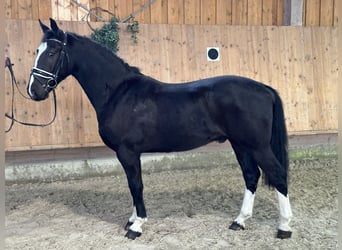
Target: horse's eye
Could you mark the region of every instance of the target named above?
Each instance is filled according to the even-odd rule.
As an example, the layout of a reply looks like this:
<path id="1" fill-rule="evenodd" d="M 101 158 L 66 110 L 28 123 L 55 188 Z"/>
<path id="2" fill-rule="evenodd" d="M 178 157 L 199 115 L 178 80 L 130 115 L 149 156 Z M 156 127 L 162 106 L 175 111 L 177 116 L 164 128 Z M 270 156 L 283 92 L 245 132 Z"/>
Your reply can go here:
<path id="1" fill-rule="evenodd" d="M 55 54 L 53 52 L 49 52 L 48 55 L 49 56 L 53 56 Z"/>

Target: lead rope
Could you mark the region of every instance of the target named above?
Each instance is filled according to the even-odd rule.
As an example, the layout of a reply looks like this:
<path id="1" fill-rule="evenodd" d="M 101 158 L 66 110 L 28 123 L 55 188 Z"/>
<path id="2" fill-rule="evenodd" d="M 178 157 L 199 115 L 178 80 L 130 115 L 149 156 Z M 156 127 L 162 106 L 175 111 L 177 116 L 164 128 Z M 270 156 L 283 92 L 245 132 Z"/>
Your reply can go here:
<path id="1" fill-rule="evenodd" d="M 25 98 L 26 99 L 31 99 L 23 94 L 20 89 L 16 80 L 12 66 L 14 65 L 11 62 L 9 57 L 6 57 L 5 64 L 5 68 L 6 66 L 9 70 L 11 77 L 11 87 L 12 93 L 11 98 L 12 96 L 11 103 L 11 113 L 10 115 L 6 113 L 5 112 L 5 117 L 11 120 L 11 123 L 9 127 L 5 132 L 6 133 L 10 132 L 13 127 L 15 122 L 19 124 L 27 126 L 44 127 L 49 125 L 53 123 L 54 122 L 57 115 L 56 95 L 55 90 L 54 88 L 53 91 L 53 97 L 54 109 L 54 113 L 53 117 L 50 122 L 46 123 L 38 124 L 34 123 L 24 122 L 17 120 L 14 116 L 14 105 L 15 87 L 16 87 L 21 96 Z"/>

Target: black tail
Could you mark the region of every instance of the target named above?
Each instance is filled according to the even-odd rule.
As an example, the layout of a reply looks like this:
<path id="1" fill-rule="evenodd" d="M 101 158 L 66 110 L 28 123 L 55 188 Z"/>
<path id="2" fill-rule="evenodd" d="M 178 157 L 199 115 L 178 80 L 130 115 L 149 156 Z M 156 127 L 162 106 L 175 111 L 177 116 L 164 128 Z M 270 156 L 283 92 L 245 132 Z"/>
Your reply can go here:
<path id="1" fill-rule="evenodd" d="M 286 173 L 286 182 L 288 179 L 288 168 L 289 164 L 288 155 L 288 140 L 284 114 L 282 102 L 278 93 L 274 90 L 275 102 L 274 101 L 273 116 L 272 133 L 271 142 L 271 147 L 274 154 L 283 168 L 285 169 Z M 270 184 L 266 176 L 265 180 L 266 184 Z"/>

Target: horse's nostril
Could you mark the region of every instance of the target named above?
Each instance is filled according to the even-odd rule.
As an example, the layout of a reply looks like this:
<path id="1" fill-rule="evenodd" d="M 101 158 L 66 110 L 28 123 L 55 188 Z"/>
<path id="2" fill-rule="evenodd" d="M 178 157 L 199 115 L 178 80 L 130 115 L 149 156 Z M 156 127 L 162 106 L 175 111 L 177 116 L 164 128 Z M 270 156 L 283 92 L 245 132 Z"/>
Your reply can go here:
<path id="1" fill-rule="evenodd" d="M 33 87 L 29 89 L 28 90 L 28 94 L 32 100 L 37 101 L 45 100 L 48 96 L 48 92 L 44 91 L 44 89 L 40 90 L 41 89 L 37 89 Z"/>

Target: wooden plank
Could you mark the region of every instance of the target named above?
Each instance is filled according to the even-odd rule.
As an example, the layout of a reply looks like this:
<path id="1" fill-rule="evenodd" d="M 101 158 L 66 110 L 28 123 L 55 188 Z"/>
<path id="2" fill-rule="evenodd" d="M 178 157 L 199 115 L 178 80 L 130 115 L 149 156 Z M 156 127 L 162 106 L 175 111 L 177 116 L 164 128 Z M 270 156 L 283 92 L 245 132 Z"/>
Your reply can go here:
<path id="1" fill-rule="evenodd" d="M 182 59 L 181 55 L 177 55 L 179 50 L 179 47 L 181 39 L 181 33 L 180 26 L 178 25 L 174 25 L 169 28 L 167 33 L 166 36 L 167 45 L 166 46 L 166 51 L 167 64 L 169 76 L 169 82 L 174 83 L 180 82 L 182 77 L 181 72 L 181 59 Z"/>
<path id="2" fill-rule="evenodd" d="M 337 54 L 337 39 L 333 39 L 332 35 L 337 35 L 337 32 L 335 33 L 332 32 L 325 35 L 325 32 L 321 32 L 327 27 L 322 27 L 320 31 L 321 34 L 318 35 L 319 39 L 314 43 L 319 49 L 314 50 L 317 56 L 316 59 L 318 63 L 315 71 L 318 69 L 318 72 L 315 72 L 315 83 L 316 96 L 315 100 L 317 107 L 318 111 L 315 117 L 317 121 L 313 130 L 317 130 L 322 126 L 330 128 L 337 125 L 337 120 L 333 118 L 337 115 L 337 85 L 326 85 L 325 82 L 338 82 L 338 67 L 337 60 L 333 59 L 330 63 L 329 60 L 334 57 L 333 54 Z M 317 42 L 319 43 L 317 46 Z"/>
<path id="3" fill-rule="evenodd" d="M 64 1 L 66 0 L 56 0 L 55 2 L 55 6 L 56 10 L 55 11 L 56 15 L 55 20 L 63 20 L 63 21 L 67 19 L 64 19 L 64 7 L 63 9 Z"/>
<path id="4" fill-rule="evenodd" d="M 87 13 L 88 15 L 87 11 L 82 8 L 78 6 L 77 7 L 77 13 L 78 21 L 84 21 L 88 19 L 86 19 L 87 17 Z M 78 0 L 79 3 L 83 6 L 88 9 L 90 8 L 89 1 L 87 0 Z"/>
<path id="5" fill-rule="evenodd" d="M 99 14 L 99 13 L 96 9 L 97 5 L 97 1 L 95 0 L 87 0 L 89 4 L 89 10 L 96 14 L 96 15 L 101 16 L 101 14 Z M 101 21 L 102 20 L 98 20 L 96 19 L 98 18 L 93 15 L 88 15 L 88 19 L 93 22 Z"/>
<path id="6" fill-rule="evenodd" d="M 304 58 L 302 66 L 304 69 L 305 74 L 302 75 L 307 82 L 305 85 L 305 90 L 306 90 L 303 94 L 307 99 L 307 103 L 315 102 L 315 98 L 317 97 L 317 91 L 319 91 L 315 83 L 316 74 L 315 73 L 315 68 L 311 67 L 317 58 L 315 54 L 315 46 L 312 40 L 314 35 L 311 28 L 309 28 L 304 30 L 303 35 L 305 40 L 308 41 L 305 45 L 304 50 Z M 313 107 L 309 107 L 306 104 L 307 110 L 307 118 L 307 122 L 306 126 L 312 128 L 316 126 L 315 118 L 316 120 L 319 116 L 319 109 L 317 106 Z"/>
<path id="7" fill-rule="evenodd" d="M 308 109 L 307 103 L 308 97 L 306 90 L 303 87 L 303 83 L 307 74 L 307 70 L 305 69 L 303 64 L 300 59 L 305 52 L 301 43 L 303 36 L 298 30 L 291 27 L 287 28 L 287 35 L 284 42 L 290 45 L 285 58 L 289 61 L 285 65 L 286 69 L 285 73 L 288 78 L 286 82 L 287 89 L 282 90 L 287 92 L 287 97 L 286 104 L 288 117 L 287 118 L 288 129 L 293 131 L 296 126 L 301 131 L 305 130 L 309 125 L 309 121 L 307 109 Z"/>
<path id="8" fill-rule="evenodd" d="M 216 24 L 232 24 L 232 0 L 217 0 L 216 3 Z"/>
<path id="9" fill-rule="evenodd" d="M 115 1 L 116 11 L 115 13 L 119 19 L 123 19 L 129 16 L 133 11 L 132 0 L 117 0 Z"/>
<path id="10" fill-rule="evenodd" d="M 99 0 L 95 1 L 97 2 L 97 7 L 104 10 L 108 10 L 108 0 Z M 109 21 L 111 17 L 111 15 L 105 11 L 98 10 L 97 12 L 99 16 L 100 16 L 106 20 L 107 21 Z"/>
<path id="11" fill-rule="evenodd" d="M 183 1 L 181 0 L 169 0 L 168 3 L 168 23 L 171 24 L 180 24 L 184 23 L 184 8 Z"/>
<path id="12" fill-rule="evenodd" d="M 305 0 L 305 25 L 308 26 L 318 26 L 320 21 L 320 0 Z"/>
<path id="13" fill-rule="evenodd" d="M 203 58 L 203 49 L 198 46 L 200 40 L 196 40 L 200 38 L 198 33 L 195 33 L 195 28 L 192 24 L 185 29 L 183 27 L 181 30 L 182 33 L 181 50 L 180 49 L 182 59 L 181 64 L 181 68 L 180 68 L 182 76 L 179 80 L 182 82 L 191 81 L 198 79 L 197 70 L 201 61 L 200 58 Z"/>
<path id="14" fill-rule="evenodd" d="M 37 20 L 39 17 L 39 0 L 30 0 L 32 1 L 31 4 L 32 19 Z"/>
<path id="15" fill-rule="evenodd" d="M 262 16 L 263 10 L 263 1 L 257 0 L 249 0 L 248 3 L 248 25 L 260 25 L 262 24 L 262 20 L 263 14 Z"/>
<path id="16" fill-rule="evenodd" d="M 184 3 L 184 23 L 187 24 L 199 24 L 201 21 L 201 5 L 199 1 L 185 0 Z"/>
<path id="17" fill-rule="evenodd" d="M 323 88 L 323 92 L 322 92 L 325 96 L 325 100 L 322 112 L 325 114 L 324 122 L 327 122 L 325 128 L 332 130 L 340 125 L 337 118 L 339 113 L 338 106 L 338 94 L 340 83 L 336 84 L 328 84 L 331 83 L 337 83 L 339 78 L 339 67 L 340 69 L 339 57 L 334 56 L 338 54 L 339 46 L 339 40 L 335 39 L 338 35 L 338 30 L 335 26 L 329 33 L 330 27 L 325 27 L 321 31 L 321 35 L 323 38 L 324 43 L 323 50 L 323 68 L 324 76 L 322 84 Z M 318 128 L 323 127 L 321 124 Z"/>
<path id="18" fill-rule="evenodd" d="M 17 19 L 19 18 L 18 3 L 19 0 L 11 0 L 11 18 L 13 19 Z"/>
<path id="19" fill-rule="evenodd" d="M 144 16 L 144 22 L 142 22 L 148 24 L 151 23 L 151 9 L 152 5 L 149 5 L 149 6 L 145 8 L 142 12 L 143 18 Z M 146 4 L 146 3 L 144 0 L 142 4 Z"/>
<path id="20" fill-rule="evenodd" d="M 320 16 L 320 21 L 319 25 L 322 26 L 333 26 L 334 18 L 334 0 L 323 0 L 325 1 L 321 1 Z"/>
<path id="21" fill-rule="evenodd" d="M 272 86 L 273 83 L 272 78 L 272 71 L 271 69 L 272 63 L 270 60 L 270 55 L 272 52 L 270 47 L 272 46 L 272 42 L 269 33 L 269 28 L 263 25 L 258 33 L 257 31 L 257 35 L 259 43 L 259 49 L 260 53 L 258 55 L 259 62 L 260 68 L 259 67 L 260 79 L 264 83 Z"/>
<path id="22" fill-rule="evenodd" d="M 11 0 L 5 0 L 4 4 L 5 12 L 4 10 L 5 17 L 6 19 L 10 19 L 11 17 L 11 11 L 12 13 L 11 6 Z"/>
<path id="23" fill-rule="evenodd" d="M 247 12 L 248 0 L 232 0 L 232 7 L 233 5 L 232 14 L 232 24 L 235 25 L 246 25 L 247 23 Z"/>
<path id="24" fill-rule="evenodd" d="M 281 26 L 279 25 L 284 25 L 284 1 L 286 0 L 278 0 L 277 3 L 277 18 L 276 25 Z"/>
<path id="25" fill-rule="evenodd" d="M 18 2 L 18 18 L 21 19 L 32 19 L 32 5 L 31 0 L 21 0 L 19 1 Z"/>
<path id="26" fill-rule="evenodd" d="M 135 20 L 136 20 L 140 23 L 151 23 L 151 6 L 149 6 L 145 8 L 140 12 L 136 15 Z M 136 11 L 142 8 L 147 2 L 144 0 L 133 0 L 133 11 Z"/>
<path id="27" fill-rule="evenodd" d="M 51 10 L 51 14 L 50 18 L 51 17 L 58 20 L 58 1 L 54 0 L 50 0 Z"/>
<path id="28" fill-rule="evenodd" d="M 71 19 L 70 4 L 70 0 L 59 0 L 57 1 L 58 11 L 58 16 L 57 20 L 64 20 L 66 21 Z"/>
<path id="29" fill-rule="evenodd" d="M 290 91 L 289 84 L 291 83 L 291 79 L 289 75 L 291 72 L 289 68 L 289 58 L 291 46 L 285 36 L 289 33 L 290 27 L 283 27 L 283 29 L 279 30 L 279 38 L 280 36 L 278 47 L 283 49 L 274 52 L 279 52 L 277 53 L 279 69 L 278 82 L 278 86 L 277 90 L 279 93 L 283 101 L 285 117 L 288 128 L 287 127 L 288 131 L 293 130 L 293 120 L 291 119 L 290 112 L 291 105 L 290 104 Z"/>
<path id="30" fill-rule="evenodd" d="M 277 23 L 277 0 L 263 0 L 262 5 L 262 25 L 276 25 Z"/>
<path id="31" fill-rule="evenodd" d="M 244 74 L 256 80 L 261 81 L 263 80 L 262 75 L 263 77 L 263 73 L 261 69 L 264 69 L 264 62 L 261 62 L 261 58 L 265 57 L 264 56 L 264 52 L 262 48 L 263 43 L 262 30 L 261 32 L 262 27 L 258 26 L 251 26 L 247 29 L 245 34 L 246 38 L 241 38 L 245 40 L 246 40 L 245 49 L 245 51 L 241 54 L 245 54 L 250 58 L 246 59 L 248 60 L 248 65 L 245 66 Z"/>
<path id="32" fill-rule="evenodd" d="M 169 62 L 167 55 L 162 57 L 159 57 L 159 61 L 158 59 L 156 59 L 159 63 L 159 65 L 160 73 L 155 75 L 151 74 L 151 76 L 159 77 L 158 78 L 158 79 L 166 82 L 170 82 L 171 81 L 170 76 L 170 70 L 168 62 Z M 167 42 L 170 38 L 168 34 L 168 25 L 167 24 L 160 26 L 158 29 L 160 35 L 155 38 L 156 39 L 160 41 L 160 45 L 158 48 L 160 49 L 161 53 L 166 54 L 169 56 L 168 43 L 169 42 Z M 144 67 L 148 67 L 146 64 Z"/>
<path id="33" fill-rule="evenodd" d="M 138 10 L 144 3 L 144 1 L 142 0 L 132 0 L 132 3 L 133 11 Z M 139 21 L 141 23 L 145 23 L 144 18 L 144 14 L 141 12 L 136 15 L 135 20 Z"/>
<path id="34" fill-rule="evenodd" d="M 63 18 L 65 19 L 62 19 L 66 21 L 70 21 L 74 20 L 72 18 L 72 14 L 71 1 L 69 0 L 64 0 L 63 6 L 62 10 L 64 14 Z"/>
<path id="35" fill-rule="evenodd" d="M 51 1 L 41 0 L 39 0 L 39 18 L 43 20 L 48 20 L 52 15 L 52 10 Z"/>
<path id="36" fill-rule="evenodd" d="M 166 0 L 157 0 L 152 4 L 151 9 L 151 23 L 156 24 L 164 24 L 168 22 L 168 1 Z"/>
<path id="37" fill-rule="evenodd" d="M 338 0 L 334 0 L 334 8 L 333 21 L 333 25 L 336 26 L 338 25 L 338 13 L 341 11 L 337 11 L 340 9 L 339 5 L 341 4 Z"/>
<path id="38" fill-rule="evenodd" d="M 203 24 L 215 24 L 216 22 L 216 0 L 202 0 L 200 1 L 201 7 L 201 16 L 200 23 Z"/>
<path id="39" fill-rule="evenodd" d="M 173 53 L 176 58 L 178 53 L 174 53 L 166 41 L 175 41 L 173 36 L 168 33 L 167 24 L 163 25 L 155 25 L 153 29 L 151 29 L 146 25 L 142 26 L 143 32 L 141 39 L 146 49 L 151 51 L 155 51 L 158 53 L 139 53 L 139 48 L 133 47 L 132 45 L 133 50 L 131 55 L 142 54 L 142 55 L 138 57 L 134 56 L 135 58 L 127 57 L 122 54 L 128 61 L 132 65 L 138 65 L 144 74 L 150 75 L 158 79 L 164 79 L 168 82 L 172 80 L 171 75 L 169 56 Z M 163 57 L 159 56 L 162 54 L 166 55 Z M 176 70 L 180 72 L 178 67 Z"/>
<path id="40" fill-rule="evenodd" d="M 79 20 L 78 13 L 78 6 L 70 0 L 69 6 L 70 10 L 70 21 L 77 21 Z"/>
<path id="41" fill-rule="evenodd" d="M 115 0 L 108 0 L 108 10 L 111 14 L 111 18 L 110 16 L 111 19 L 115 14 Z"/>

